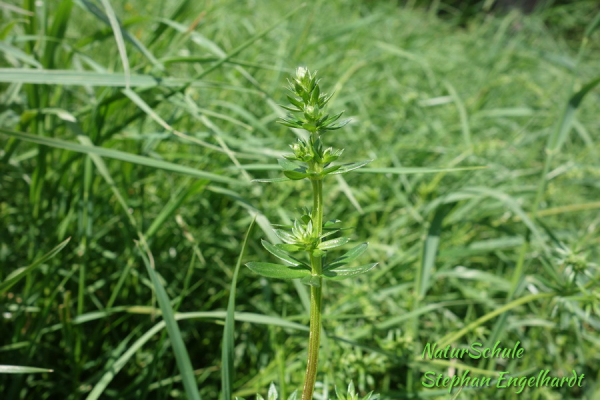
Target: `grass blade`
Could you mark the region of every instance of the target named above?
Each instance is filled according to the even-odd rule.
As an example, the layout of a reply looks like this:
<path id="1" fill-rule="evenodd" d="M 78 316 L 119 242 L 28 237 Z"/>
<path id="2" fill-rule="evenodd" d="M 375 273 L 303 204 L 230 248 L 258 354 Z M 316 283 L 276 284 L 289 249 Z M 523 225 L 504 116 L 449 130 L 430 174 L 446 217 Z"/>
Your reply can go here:
<path id="1" fill-rule="evenodd" d="M 30 65 L 37 68 L 43 68 L 43 65 L 33 57 L 29 55 L 21 50 L 6 43 L 0 41 L 0 52 L 7 54 L 5 55 L 11 56 L 18 60 L 22 62 Z"/>
<path id="2" fill-rule="evenodd" d="M 67 245 L 71 238 L 70 237 L 62 242 L 57 246 L 39 259 L 35 261 L 29 266 L 18 269 L 9 275 L 0 285 L 0 294 L 3 293 L 34 270 L 37 267 L 53 257 L 57 254 Z"/>
<path id="3" fill-rule="evenodd" d="M 22 366 L 0 365 L 0 374 L 21 374 L 36 373 L 53 372 L 53 370 L 49 369 L 40 368 L 34 367 Z"/>
<path id="4" fill-rule="evenodd" d="M 396 174 L 400 175 L 417 174 L 428 173 L 451 172 L 457 172 L 475 170 L 484 169 L 489 168 L 486 166 L 475 166 L 471 167 L 442 168 L 413 167 L 402 167 L 380 168 L 365 168 L 359 169 L 354 172 L 359 173 L 377 173 Z"/>
<path id="5" fill-rule="evenodd" d="M 247 246 L 248 240 L 256 221 L 256 216 L 252 221 L 247 231 L 235 268 L 231 286 L 223 334 L 222 357 L 222 374 L 221 378 L 223 399 L 228 400 L 233 398 L 234 360 L 234 330 L 235 308 L 235 301 L 237 281 L 243 257 Z"/>
<path id="6" fill-rule="evenodd" d="M 538 293 L 522 297 L 511 302 L 477 319 L 458 331 L 448 334 L 438 341 L 439 347 L 444 347 L 454 342 L 472 330 L 491 319 L 518 306 L 535 300 L 554 296 L 554 293 Z"/>
<path id="7" fill-rule="evenodd" d="M 575 113 L 582 102 L 586 95 L 600 83 L 600 76 L 589 82 L 581 89 L 576 93 L 572 95 L 568 102 L 561 119 L 558 129 L 555 130 L 549 141 L 548 150 L 553 153 L 560 151 L 560 149 L 568 136 L 573 124 Z"/>
<path id="8" fill-rule="evenodd" d="M 168 296 L 154 269 L 152 257 L 148 250 L 147 256 L 140 245 L 140 251 L 153 285 L 162 314 L 172 345 L 178 368 L 181 374 L 183 384 L 188 399 L 193 400 L 199 400 L 201 399 L 195 377 L 193 368 L 178 325 L 174 316 L 174 313 Z"/>
<path id="9" fill-rule="evenodd" d="M 166 326 L 165 321 L 161 321 L 150 329 L 130 346 L 124 354 L 116 360 L 100 379 L 89 394 L 86 400 L 97 400 L 116 375 L 138 350 L 158 333 Z M 288 321 L 278 317 L 251 313 L 235 313 L 235 320 L 257 324 L 269 325 L 292 329 L 300 331 L 308 331 L 308 327 L 294 322 Z M 191 319 L 226 319 L 226 311 L 209 311 L 207 312 L 197 312 L 179 313 L 175 314 L 176 321 Z M 92 313 L 75 318 L 73 324 L 79 324 L 99 319 L 104 318 L 109 311 Z M 124 310 L 121 308 L 116 308 L 112 311 L 125 311 L 138 314 L 151 314 L 156 312 L 152 307 L 129 307 Z M 63 324 L 58 324 L 45 329 L 46 332 L 52 332 L 60 329 Z"/>
<path id="10" fill-rule="evenodd" d="M 111 5 L 109 0 L 101 0 L 103 6 L 106 12 L 107 17 L 114 34 L 121 60 L 122 61 L 126 84 L 126 88 L 129 89 L 130 83 L 130 68 L 124 41 L 120 25 L 118 21 L 115 13 Z"/>
<path id="11" fill-rule="evenodd" d="M 172 163 L 111 149 L 100 147 L 82 145 L 58 139 L 40 136 L 22 132 L 12 131 L 0 127 L 0 132 L 12 137 L 22 140 L 43 145 L 77 152 L 87 154 L 94 154 L 105 157 L 161 169 L 173 172 L 189 175 L 208 180 L 236 185 L 244 184 L 241 182 L 227 177 Z"/>

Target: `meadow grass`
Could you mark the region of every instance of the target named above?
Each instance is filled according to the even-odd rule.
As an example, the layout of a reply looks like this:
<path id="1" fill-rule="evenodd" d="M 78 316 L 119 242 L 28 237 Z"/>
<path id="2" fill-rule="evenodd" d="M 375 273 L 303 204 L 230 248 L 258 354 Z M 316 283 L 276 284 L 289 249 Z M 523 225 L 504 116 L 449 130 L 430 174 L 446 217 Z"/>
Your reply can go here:
<path id="1" fill-rule="evenodd" d="M 330 107 L 353 119 L 335 144 L 352 150 L 352 159 L 375 159 L 369 166 L 348 177 L 330 177 L 324 200 L 327 215 L 356 228 L 348 236 L 370 245 L 361 261 L 381 263 L 371 274 L 324 287 L 323 333 L 315 399 L 353 380 L 359 393 L 375 390 L 385 398 L 452 398 L 446 389 L 425 389 L 421 383 L 424 372 L 470 371 L 496 379 L 500 370 L 526 375 L 545 368 L 560 377 L 574 369 L 587 375 L 583 389 L 531 388 L 519 396 L 535 399 L 582 398 L 592 400 L 600 396 L 600 322 L 598 272 L 600 210 L 598 88 L 577 94 L 598 76 L 600 33 L 592 23 L 598 10 L 594 0 L 554 7 L 535 14 L 480 15 L 466 21 L 379 1 L 314 2 L 298 10 L 285 2 L 153 2 L 35 1 L 0 3 L 0 310 L 0 364 L 50 369 L 52 373 L 0 374 L 2 399 L 119 399 L 218 398 L 223 367 L 232 372 L 229 391 L 238 397 L 262 393 L 275 381 L 282 399 L 301 386 L 305 367 L 309 304 L 308 287 L 296 282 L 260 279 L 239 264 L 246 231 L 256 217 L 256 227 L 248 238 L 243 262 L 270 260 L 259 239 L 276 241 L 270 223 L 292 222 L 296 206 L 311 203 L 310 193 L 301 181 L 262 185 L 250 180 L 280 176 L 276 161 L 287 149 L 291 133 L 274 122 L 284 115 L 278 104 L 285 103 L 285 79 L 301 64 L 317 71 L 334 94 Z M 428 341 L 457 346 L 497 339 L 507 343 L 521 342 L 526 354 L 522 360 L 422 360 L 423 347 Z M 464 389 L 458 399 L 516 399 L 514 390 Z M 234 324 L 225 309 L 235 304 Z M 221 349 L 226 319 L 227 349 Z M 237 277 L 234 298 L 229 292 Z M 482 166 L 486 169 L 447 170 Z"/>

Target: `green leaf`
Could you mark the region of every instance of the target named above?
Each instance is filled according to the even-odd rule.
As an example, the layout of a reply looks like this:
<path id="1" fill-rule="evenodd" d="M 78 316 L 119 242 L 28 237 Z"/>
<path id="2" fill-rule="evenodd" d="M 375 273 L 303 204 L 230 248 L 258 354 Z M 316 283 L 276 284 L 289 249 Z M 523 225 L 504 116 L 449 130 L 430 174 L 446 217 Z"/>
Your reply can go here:
<path id="1" fill-rule="evenodd" d="M 277 160 L 279 164 L 284 171 L 295 171 L 302 172 L 306 171 L 306 167 L 300 165 L 288 160 L 289 159 L 282 158 Z"/>
<path id="2" fill-rule="evenodd" d="M 342 222 L 343 221 L 336 219 L 332 219 L 334 220 L 329 220 L 325 222 L 323 226 L 325 227 L 329 227 L 333 225 L 335 225 Z"/>
<path id="3" fill-rule="evenodd" d="M 105 14 L 106 18 L 114 33 L 115 39 L 125 75 L 126 83 L 126 87 L 129 88 L 130 64 L 127 55 L 122 29 L 115 13 L 111 5 L 109 0 L 100 0 L 105 10 Z"/>
<path id="4" fill-rule="evenodd" d="M 324 270 L 330 270 L 335 269 L 345 265 L 353 261 L 363 254 L 366 250 L 368 246 L 368 243 L 363 243 L 353 248 L 343 255 L 339 257 L 332 262 L 325 265 Z"/>
<path id="5" fill-rule="evenodd" d="M 298 108 L 298 109 L 302 110 L 303 106 L 302 102 L 299 101 L 288 95 L 287 96 L 287 97 L 290 103 Z"/>
<path id="6" fill-rule="evenodd" d="M 293 265 L 294 266 L 300 266 L 310 270 L 310 267 L 303 262 L 293 257 L 280 248 L 264 240 L 261 241 L 264 248 L 276 257 Z"/>
<path id="7" fill-rule="evenodd" d="M 368 164 L 374 160 L 368 160 L 364 161 L 352 163 L 341 165 L 341 167 L 337 170 L 331 173 L 332 174 L 343 174 L 362 167 Z"/>
<path id="8" fill-rule="evenodd" d="M 319 237 L 321 238 L 322 239 L 323 239 L 330 236 L 335 234 L 341 231 L 341 229 L 330 228 L 328 229 L 324 229 L 328 231 Z"/>
<path id="9" fill-rule="evenodd" d="M 487 169 L 487 166 L 475 166 L 471 167 L 442 168 L 413 167 L 402 167 L 380 168 L 368 168 L 362 169 L 356 172 L 363 173 L 385 173 L 403 175 L 416 174 L 429 173 L 452 172 L 470 171 L 471 170 Z"/>
<path id="10" fill-rule="evenodd" d="M 275 244 L 276 247 L 285 251 L 292 252 L 297 252 L 301 250 L 301 247 L 291 244 Z"/>
<path id="11" fill-rule="evenodd" d="M 24 366 L 1 365 L 0 366 L 0 374 L 16 374 L 37 373 L 52 372 L 54 370 L 41 368 Z"/>
<path id="12" fill-rule="evenodd" d="M 140 247 L 140 252 L 148 273 L 151 279 L 167 330 L 171 343 L 176 362 L 180 373 L 187 398 L 191 400 L 199 400 L 201 399 L 193 369 L 188 352 L 186 348 L 178 325 L 174 316 L 174 312 L 169 298 L 164 288 L 155 271 L 151 261 L 144 248 Z"/>
<path id="13" fill-rule="evenodd" d="M 296 239 L 293 235 L 286 231 L 281 229 L 274 229 L 274 233 L 284 242 L 292 245 L 296 243 Z"/>
<path id="14" fill-rule="evenodd" d="M 283 172 L 286 177 L 292 180 L 298 180 L 303 179 L 309 176 L 308 174 L 295 171 L 291 171 L 285 170 Z"/>
<path id="15" fill-rule="evenodd" d="M 102 157 L 106 157 L 165 170 L 178 173 L 185 174 L 213 181 L 237 185 L 243 184 L 243 182 L 227 177 L 189 167 L 160 160 L 102 147 L 77 144 L 68 141 L 21 132 L 13 131 L 2 128 L 0 128 L 0 132 L 9 136 L 22 140 L 43 145 L 86 154 L 95 154 Z"/>
<path id="16" fill-rule="evenodd" d="M 67 86 L 125 87 L 127 82 L 126 76 L 122 73 L 110 73 L 86 71 L 37 69 L 5 68 L 0 68 L 0 82 L 56 85 Z M 203 81 L 194 81 L 190 83 L 189 80 L 177 78 L 160 78 L 149 75 L 133 74 L 129 78 L 129 87 L 135 87 L 146 88 L 155 86 L 170 87 L 178 88 L 188 83 L 193 87 L 213 87 L 217 86 L 222 87 L 222 85 Z M 232 90 L 239 90 L 241 89 L 231 86 L 227 87 Z"/>
<path id="17" fill-rule="evenodd" d="M 251 262 L 246 264 L 247 267 L 253 271 L 263 276 L 271 278 L 286 279 L 292 279 L 303 278 L 311 275 L 309 271 L 300 267 L 288 266 L 277 264 L 258 262 Z"/>
<path id="18" fill-rule="evenodd" d="M 343 237 L 339 238 L 338 238 L 323 242 L 318 245 L 319 250 L 325 250 L 341 246 L 349 242 L 349 238 Z"/>
<path id="19" fill-rule="evenodd" d="M 0 294 L 3 293 L 9 289 L 15 284 L 26 276 L 30 273 L 37 267 L 53 257 L 57 254 L 67 245 L 71 238 L 70 237 L 62 242 L 57 246 L 49 252 L 34 262 L 30 265 L 26 267 L 20 268 L 12 272 L 0 285 Z"/>
<path id="20" fill-rule="evenodd" d="M 457 203 L 451 203 L 440 206 L 435 213 L 427 234 L 423 247 L 423 254 L 420 268 L 416 270 L 415 289 L 419 298 L 424 298 L 427 291 L 430 285 L 431 276 L 436 263 L 435 263 L 438 251 L 444 218 L 446 217 Z"/>
<path id="21" fill-rule="evenodd" d="M 334 270 L 328 270 L 323 273 L 323 277 L 333 280 L 341 280 L 356 276 L 367 272 L 374 268 L 378 263 L 372 263 L 374 264 L 369 264 L 352 267 L 348 267 L 338 268 Z"/>
<path id="22" fill-rule="evenodd" d="M 221 375 L 223 399 L 231 399 L 233 395 L 234 369 L 234 341 L 235 301 L 237 281 L 242 260 L 247 246 L 248 240 L 256 221 L 256 217 L 254 217 L 246 233 L 235 268 L 231 286 L 223 335 L 222 360 L 222 375 Z"/>
<path id="23" fill-rule="evenodd" d="M 34 58 L 21 50 L 6 43 L 0 41 L 0 52 L 4 53 L 13 57 L 21 61 L 37 68 L 43 68 L 42 64 Z"/>
<path id="24" fill-rule="evenodd" d="M 567 138 L 572 126 L 576 111 L 588 93 L 600 83 L 600 75 L 594 79 L 590 81 L 580 89 L 577 93 L 573 94 L 569 100 L 559 123 L 549 139 L 548 147 L 548 151 L 553 152 L 558 152 Z"/>
<path id="25" fill-rule="evenodd" d="M 203 191 L 208 182 L 207 180 L 199 180 L 190 184 L 189 186 L 185 185 L 185 189 L 181 191 L 171 198 L 163 208 L 147 230 L 144 236 L 147 240 L 153 236 L 163 225 L 181 206 L 191 195 Z M 191 178 L 187 178 L 185 179 L 191 180 Z"/>
<path id="26" fill-rule="evenodd" d="M 131 345 L 127 348 L 126 352 L 115 361 L 108 361 L 105 372 L 95 385 L 86 398 L 86 400 L 97 400 L 116 375 L 137 352 L 144 345 L 157 336 L 155 335 L 165 328 L 165 321 L 162 321 L 152 327 Z M 277 317 L 259 314 L 239 312 L 235 314 L 235 321 L 248 322 L 254 324 L 261 324 L 304 331 L 309 331 L 306 326 Z M 196 312 L 178 313 L 174 316 L 176 320 L 201 319 L 226 319 L 226 311 L 209 311 L 207 312 Z M 148 311 L 141 307 L 136 307 L 137 310 L 142 309 L 144 314 L 150 314 L 155 312 L 153 308 L 147 307 Z M 97 317 L 90 320 L 94 320 L 105 317 L 105 312 L 100 313 L 95 313 Z M 135 313 L 133 307 L 129 307 L 127 311 L 131 313 Z M 62 324 L 57 324 L 53 330 L 59 330 Z M 85 322 L 80 320 L 78 323 Z"/>
<path id="27" fill-rule="evenodd" d="M 281 178 L 262 179 L 253 179 L 252 182 L 267 183 L 278 182 L 282 182 L 289 181 L 292 179 L 285 177 L 279 177 Z"/>
<path id="28" fill-rule="evenodd" d="M 334 173 L 336 171 L 337 171 L 342 168 L 342 165 L 335 165 L 337 166 L 332 166 L 324 169 L 321 173 L 320 175 L 323 176 Z"/>

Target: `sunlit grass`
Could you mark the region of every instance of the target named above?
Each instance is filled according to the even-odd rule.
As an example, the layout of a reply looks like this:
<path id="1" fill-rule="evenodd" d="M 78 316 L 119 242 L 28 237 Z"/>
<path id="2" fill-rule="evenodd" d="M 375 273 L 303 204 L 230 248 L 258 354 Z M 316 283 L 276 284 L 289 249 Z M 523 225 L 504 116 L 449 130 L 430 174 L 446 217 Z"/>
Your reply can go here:
<path id="1" fill-rule="evenodd" d="M 279 177 L 272 167 L 289 143 L 290 132 L 274 122 L 283 115 L 278 103 L 285 103 L 285 78 L 299 65 L 310 65 L 335 93 L 330 106 L 352 118 L 336 145 L 352 149 L 352 159 L 376 159 L 361 173 L 329 179 L 325 201 L 327 217 L 343 219 L 353 240 L 370 242 L 363 262 L 381 262 L 377 270 L 358 279 L 327 285 L 319 382 L 346 387 L 351 379 L 362 394 L 374 390 L 392 399 L 418 392 L 447 400 L 447 390 L 425 390 L 420 381 L 425 371 L 445 372 L 466 365 L 483 373 L 551 369 L 556 376 L 576 370 L 590 377 L 583 390 L 527 389 L 526 398 L 596 398 L 600 359 L 598 294 L 599 204 L 598 88 L 593 88 L 579 105 L 566 133 L 560 123 L 570 98 L 598 76 L 598 31 L 592 31 L 578 58 L 585 30 L 597 11 L 591 2 L 549 9 L 527 17 L 517 14 L 473 17 L 464 24 L 382 2 L 316 2 L 287 17 L 294 7 L 283 2 L 110 2 L 124 29 L 116 35 L 103 2 L 27 1 L 0 7 L 0 289 L 0 311 L 0 365 L 27 366 L 55 371 L 0 376 L 2 399 L 157 398 L 186 397 L 183 381 L 194 375 L 202 398 L 217 398 L 221 387 L 221 345 L 230 289 L 244 235 L 256 213 L 258 219 L 243 262 L 268 259 L 259 239 L 274 237 L 269 223 L 287 223 L 295 217 L 294 207 L 312 201 L 302 183 L 254 184 L 250 180 Z M 250 397 L 275 382 L 284 398 L 303 383 L 308 317 L 308 289 L 300 283 L 258 279 L 243 267 L 236 284 L 233 394 Z M 485 343 L 496 337 L 507 343 L 521 342 L 527 353 L 523 360 L 504 362 L 421 360 L 422 349 L 426 342 Z M 463 390 L 458 399 L 513 398 L 511 390 Z M 35 263 L 71 236 L 71 240 L 53 258 Z M 177 358 L 183 351 L 177 335 L 185 346 L 191 366 Z M 438 168 L 488 167 L 448 172 Z M 163 323 L 161 309 L 174 312 Z M 147 244 L 142 254 L 135 241 Z"/>

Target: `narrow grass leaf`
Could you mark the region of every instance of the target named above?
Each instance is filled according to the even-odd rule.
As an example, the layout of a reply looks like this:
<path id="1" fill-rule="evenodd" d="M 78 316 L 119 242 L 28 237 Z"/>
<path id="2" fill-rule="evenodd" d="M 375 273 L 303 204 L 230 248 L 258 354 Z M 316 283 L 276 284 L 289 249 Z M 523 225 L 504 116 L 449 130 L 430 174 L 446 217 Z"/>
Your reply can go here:
<path id="1" fill-rule="evenodd" d="M 0 41 L 0 52 L 1 52 L 8 56 L 11 56 L 20 61 L 29 65 L 42 69 L 43 65 L 38 61 L 34 58 L 21 50 L 6 43 Z"/>
<path id="2" fill-rule="evenodd" d="M 30 273 L 37 267 L 53 257 L 61 251 L 69 242 L 71 238 L 70 237 L 62 242 L 57 246 L 49 252 L 34 262 L 30 265 L 26 267 L 20 268 L 15 271 L 8 276 L 0 285 L 0 293 L 4 293 L 6 291 Z"/>
<path id="3" fill-rule="evenodd" d="M 158 215 L 152 222 L 152 223 L 145 233 L 144 236 L 148 241 L 177 210 L 191 195 L 201 192 L 205 187 L 208 182 L 207 180 L 199 180 L 180 191 L 175 197 L 171 198 Z"/>
<path id="4" fill-rule="evenodd" d="M 587 94 L 597 86 L 600 82 L 600 76 L 599 76 L 589 82 L 570 98 L 568 102 L 557 129 L 553 133 L 550 139 L 548 147 L 550 152 L 554 153 L 559 151 L 563 144 L 566 140 L 573 124 L 575 113 Z"/>
<path id="5" fill-rule="evenodd" d="M 419 174 L 428 173 L 451 172 L 458 172 L 476 170 L 489 168 L 486 166 L 475 166 L 471 167 L 442 168 L 413 167 L 401 167 L 379 168 L 366 168 L 355 171 L 361 173 L 373 173 L 396 174 L 400 175 Z"/>
<path id="6" fill-rule="evenodd" d="M 122 64 L 125 76 L 125 85 L 127 89 L 129 89 L 130 83 L 130 69 L 129 62 L 125 45 L 120 25 L 118 21 L 115 13 L 111 5 L 109 0 L 101 0 L 103 6 L 105 10 L 107 18 L 112 29 L 114 34 Z"/>
<path id="7" fill-rule="evenodd" d="M 252 221 L 246 233 L 235 268 L 232 281 L 227 309 L 227 314 L 223 334 L 222 357 L 222 395 L 225 400 L 232 399 L 233 395 L 234 367 L 234 331 L 235 309 L 235 302 L 237 281 L 241 265 L 246 249 L 249 237 L 256 221 L 256 216 Z"/>
<path id="8" fill-rule="evenodd" d="M 0 365 L 0 374 L 22 374 L 39 373 L 43 373 L 52 372 L 54 370 L 35 367 L 22 366 Z"/>
<path id="9" fill-rule="evenodd" d="M 155 271 L 149 256 L 146 255 L 144 249 L 140 248 L 140 252 L 148 273 L 150 276 L 162 314 L 172 345 L 174 354 L 186 393 L 188 399 L 193 400 L 199 400 L 201 399 L 195 377 L 193 368 L 178 325 L 175 319 L 173 309 L 171 305 L 170 300 L 164 288 Z"/>
<path id="10" fill-rule="evenodd" d="M 417 272 L 415 287 L 418 298 L 423 298 L 430 284 L 430 279 L 434 268 L 440 240 L 443 220 L 456 203 L 453 203 L 449 205 L 444 205 L 438 208 L 435 213 L 427 234 L 423 248 L 422 260 L 421 265 Z"/>
<path id="11" fill-rule="evenodd" d="M 111 149 L 100 147 L 82 145 L 58 139 L 40 136 L 22 132 L 18 132 L 0 128 L 0 132 L 12 137 L 22 140 L 43 145 L 77 152 L 87 154 L 96 154 L 102 157 L 106 157 L 141 165 L 152 167 L 178 173 L 189 175 L 208 180 L 236 185 L 240 185 L 244 183 L 231 178 L 168 162 Z"/>
<path id="12" fill-rule="evenodd" d="M 15 83 L 43 84 L 67 86 L 118 87 L 125 87 L 127 82 L 125 75 L 120 73 L 81 71 L 59 69 L 55 70 L 43 69 L 0 68 L 0 82 Z M 164 78 L 140 74 L 131 74 L 129 78 L 130 87 L 137 87 L 146 88 L 158 86 L 167 87 L 180 87 L 190 81 L 179 78 Z M 252 90 L 216 83 L 197 81 L 193 81 L 189 86 L 208 88 L 218 87 L 223 89 L 248 92 L 253 92 Z"/>
<path id="13" fill-rule="evenodd" d="M 156 67 L 161 70 L 164 70 L 164 67 L 154 56 L 135 36 L 131 35 L 122 27 L 120 23 L 117 23 L 118 29 L 121 33 L 122 37 L 127 40 L 131 43 Z M 77 4 L 83 5 L 84 8 L 97 18 L 108 25 L 112 27 L 112 25 L 109 17 L 99 9 L 96 5 L 91 2 L 87 0 L 79 0 Z"/>
<path id="14" fill-rule="evenodd" d="M 472 151 L 472 141 L 470 127 L 467 112 L 463 102 L 457 92 L 453 85 L 448 82 L 445 82 L 445 85 L 450 95 L 455 103 L 459 113 L 461 128 L 466 147 Z"/>
<path id="15" fill-rule="evenodd" d="M 466 334 L 489 320 L 502 314 L 514 308 L 532 301 L 544 298 L 555 296 L 555 293 L 538 293 L 522 297 L 512 301 L 505 305 L 479 318 L 456 332 L 449 333 L 438 341 L 439 348 L 443 348 L 459 339 Z"/>

